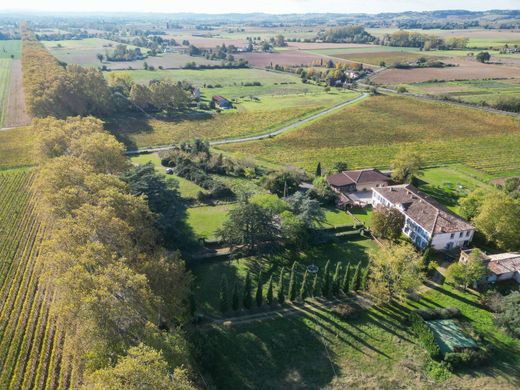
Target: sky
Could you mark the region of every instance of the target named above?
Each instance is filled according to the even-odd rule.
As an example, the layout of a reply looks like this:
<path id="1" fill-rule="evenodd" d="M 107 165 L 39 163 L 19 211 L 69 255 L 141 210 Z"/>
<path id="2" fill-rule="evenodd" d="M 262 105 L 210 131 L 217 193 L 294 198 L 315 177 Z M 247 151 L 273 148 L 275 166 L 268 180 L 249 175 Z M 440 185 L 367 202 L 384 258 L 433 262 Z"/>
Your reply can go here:
<path id="1" fill-rule="evenodd" d="M 253 12 L 276 13 L 306 13 L 310 12 L 367 13 L 437 10 L 452 9 L 480 10 L 495 9 L 520 9 L 520 0 L 450 0 L 316 0 L 197 0 L 193 1 L 181 0 L 43 0 L 2 0 L 0 10 L 28 10 L 54 12 L 58 11 L 65 12 L 159 12 L 167 13 L 184 12 L 207 13 L 246 13 Z"/>

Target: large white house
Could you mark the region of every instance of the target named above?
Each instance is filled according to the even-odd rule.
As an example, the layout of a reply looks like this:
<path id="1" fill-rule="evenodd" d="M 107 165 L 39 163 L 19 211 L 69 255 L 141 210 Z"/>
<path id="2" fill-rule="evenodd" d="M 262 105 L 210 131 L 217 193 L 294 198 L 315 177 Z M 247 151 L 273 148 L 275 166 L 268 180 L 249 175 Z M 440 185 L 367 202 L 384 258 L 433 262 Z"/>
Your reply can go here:
<path id="1" fill-rule="evenodd" d="M 431 246 L 437 250 L 450 250 L 457 248 L 467 247 L 473 238 L 474 232 L 474 227 L 430 197 L 420 191 L 411 185 L 397 185 L 385 187 L 373 188 L 372 203 L 374 207 L 389 207 L 398 209 L 405 217 L 405 223 L 403 231 L 414 243 L 418 248 L 424 249 L 431 240 Z"/>

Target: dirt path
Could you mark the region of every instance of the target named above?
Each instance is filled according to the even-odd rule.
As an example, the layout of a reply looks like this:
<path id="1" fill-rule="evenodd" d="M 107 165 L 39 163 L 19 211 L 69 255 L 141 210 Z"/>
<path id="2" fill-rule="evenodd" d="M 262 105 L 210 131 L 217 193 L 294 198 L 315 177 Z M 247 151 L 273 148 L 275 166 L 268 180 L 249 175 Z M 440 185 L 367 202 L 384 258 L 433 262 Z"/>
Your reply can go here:
<path id="1" fill-rule="evenodd" d="M 10 84 L 7 104 L 6 115 L 4 123 L 4 128 L 11 128 L 24 126 L 31 123 L 31 119 L 25 110 L 25 103 L 23 87 L 23 76 L 21 60 L 17 59 L 12 61 L 10 76 Z"/>
<path id="2" fill-rule="evenodd" d="M 331 301 L 327 301 L 320 299 L 305 302 L 304 304 L 296 304 L 290 303 L 285 306 L 275 310 L 271 310 L 266 312 L 256 313 L 248 315 L 216 319 L 212 319 L 210 323 L 204 325 L 201 327 L 207 327 L 213 324 L 228 326 L 236 326 L 261 321 L 277 319 L 283 317 L 293 315 L 307 315 L 318 310 L 325 310 L 342 303 L 352 303 L 358 305 L 363 309 L 368 309 L 374 304 L 366 297 L 361 295 L 357 295 L 353 297 L 344 299 L 336 299 Z"/>

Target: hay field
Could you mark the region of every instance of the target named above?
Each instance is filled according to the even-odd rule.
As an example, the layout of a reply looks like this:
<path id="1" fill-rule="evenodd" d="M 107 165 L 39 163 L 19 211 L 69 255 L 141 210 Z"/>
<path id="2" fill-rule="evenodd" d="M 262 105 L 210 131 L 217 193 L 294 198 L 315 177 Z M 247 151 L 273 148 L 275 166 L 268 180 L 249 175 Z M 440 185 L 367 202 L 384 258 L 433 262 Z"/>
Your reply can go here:
<path id="1" fill-rule="evenodd" d="M 472 110 L 439 103 L 418 101 L 410 98 L 391 96 L 378 96 L 341 110 L 313 123 L 276 138 L 244 144 L 221 146 L 222 150 L 239 154 L 248 154 L 272 162 L 300 166 L 313 171 L 320 160 L 325 170 L 331 168 L 335 161 L 346 161 L 351 168 L 372 167 L 387 168 L 394 156 L 400 148 L 407 147 L 420 153 L 427 164 L 462 163 L 475 168 L 481 169 L 493 175 L 520 171 L 520 119 Z"/>

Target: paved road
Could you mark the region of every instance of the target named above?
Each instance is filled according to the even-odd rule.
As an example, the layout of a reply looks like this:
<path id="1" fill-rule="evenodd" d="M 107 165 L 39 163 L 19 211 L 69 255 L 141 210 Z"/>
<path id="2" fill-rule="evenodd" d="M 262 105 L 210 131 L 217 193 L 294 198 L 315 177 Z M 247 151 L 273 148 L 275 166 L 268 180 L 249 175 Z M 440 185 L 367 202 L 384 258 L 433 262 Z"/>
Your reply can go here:
<path id="1" fill-rule="evenodd" d="M 274 137 L 297 127 L 303 124 L 314 120 L 320 117 L 342 108 L 360 101 L 368 97 L 369 93 L 362 93 L 361 95 L 353 99 L 346 101 L 305 118 L 297 121 L 291 124 L 272 131 L 268 133 L 255 136 L 225 139 L 220 140 L 210 141 L 210 146 L 238 143 L 265 139 Z M 149 148 L 143 148 L 135 150 L 127 151 L 127 155 L 133 155 L 145 152 L 156 152 L 171 149 L 170 145 L 166 146 Z"/>

